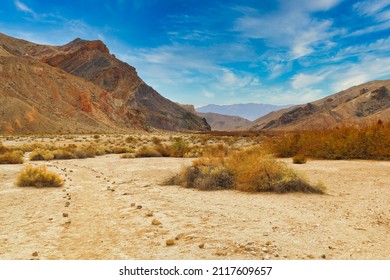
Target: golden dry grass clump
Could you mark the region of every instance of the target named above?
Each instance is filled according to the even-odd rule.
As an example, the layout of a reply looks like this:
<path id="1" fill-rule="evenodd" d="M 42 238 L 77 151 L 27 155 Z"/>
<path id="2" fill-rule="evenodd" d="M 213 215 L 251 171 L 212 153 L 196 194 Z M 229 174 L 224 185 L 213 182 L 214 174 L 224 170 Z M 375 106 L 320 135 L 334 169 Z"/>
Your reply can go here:
<path id="1" fill-rule="evenodd" d="M 22 150 L 11 149 L 7 147 L 5 147 L 0 141 L 0 164 L 22 164 L 24 161 L 23 157 L 24 153 Z"/>
<path id="2" fill-rule="evenodd" d="M 0 154 L 0 164 L 21 164 L 24 162 L 23 155 L 24 155 L 23 151 L 17 150 L 13 150 L 15 151 L 7 151 L 2 154 Z"/>
<path id="3" fill-rule="evenodd" d="M 227 189 L 234 189 L 247 192 L 268 192 L 285 193 L 289 192 L 324 193 L 324 187 L 321 183 L 313 187 L 303 178 L 285 164 L 276 160 L 273 156 L 265 152 L 261 147 L 256 146 L 233 153 L 227 157 L 203 157 L 195 161 L 192 166 L 186 168 L 177 176 L 169 181 L 171 183 L 177 183 L 185 187 L 204 190 Z"/>
<path id="4" fill-rule="evenodd" d="M 50 160 L 54 159 L 54 155 L 52 151 L 47 150 L 40 148 L 36 148 L 31 152 L 29 156 L 30 160 L 35 161 L 46 160 Z"/>
<path id="5" fill-rule="evenodd" d="M 16 185 L 20 187 L 62 187 L 64 183 L 61 177 L 57 174 L 53 172 L 47 171 L 46 166 L 42 165 L 42 166 L 35 167 L 28 165 L 22 170 L 18 176 L 16 181 Z"/>

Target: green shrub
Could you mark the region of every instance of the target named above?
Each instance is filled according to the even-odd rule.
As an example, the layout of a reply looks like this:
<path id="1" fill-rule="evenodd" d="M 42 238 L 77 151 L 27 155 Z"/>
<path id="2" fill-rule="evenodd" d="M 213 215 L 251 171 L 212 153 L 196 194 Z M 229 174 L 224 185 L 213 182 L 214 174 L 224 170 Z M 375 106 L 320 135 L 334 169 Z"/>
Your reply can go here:
<path id="1" fill-rule="evenodd" d="M 35 187 L 59 187 L 63 186 L 64 182 L 58 174 L 48 171 L 45 166 L 34 167 L 28 164 L 21 172 L 18 176 L 16 181 L 16 185 L 20 187 L 26 187 L 30 186 Z"/>

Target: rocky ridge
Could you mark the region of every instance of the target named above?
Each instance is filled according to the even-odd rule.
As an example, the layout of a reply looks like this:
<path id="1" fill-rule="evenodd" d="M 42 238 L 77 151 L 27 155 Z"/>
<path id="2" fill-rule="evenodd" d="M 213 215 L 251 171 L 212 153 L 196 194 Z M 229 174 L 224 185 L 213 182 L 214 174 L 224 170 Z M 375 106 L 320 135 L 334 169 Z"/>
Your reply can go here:
<path id="1" fill-rule="evenodd" d="M 102 111 L 106 118 L 113 122 L 113 128 L 144 129 L 149 130 L 154 128 L 174 131 L 197 130 L 207 130 L 211 128 L 204 119 L 188 111 L 169 100 L 163 97 L 139 78 L 135 68 L 119 60 L 110 53 L 106 45 L 101 40 L 91 41 L 76 39 L 63 46 L 48 46 L 36 44 L 27 41 L 16 39 L 0 33 L 0 54 L 2 60 L 7 56 L 12 55 L 16 64 L 16 60 L 28 67 L 28 61 L 37 65 L 48 65 L 52 67 L 41 66 L 46 70 L 40 74 L 44 76 L 48 73 L 55 75 L 59 73 L 67 78 L 72 76 L 71 81 L 78 77 L 78 83 L 85 83 L 87 88 L 93 85 L 103 93 L 98 95 L 104 96 L 108 111 Z M 87 100 L 96 100 L 96 96 L 90 94 L 88 90 L 83 90 L 87 97 L 78 99 L 83 103 Z M 64 97 L 64 90 L 61 83 L 57 83 L 57 90 Z M 11 91 L 4 87 L 0 93 L 4 95 L 9 95 Z M 0 74 L 6 79 L 8 72 L 3 70 Z M 52 76 L 49 82 L 62 80 Z M 11 124 L 15 131 L 19 130 L 15 125 Z M 30 95 L 28 91 L 19 94 Z M 20 76 L 21 82 L 24 83 L 22 75 Z M 35 86 L 25 85 L 30 89 Z M 55 69 L 64 70 L 59 72 Z M 12 85 L 7 86 L 12 89 Z"/>

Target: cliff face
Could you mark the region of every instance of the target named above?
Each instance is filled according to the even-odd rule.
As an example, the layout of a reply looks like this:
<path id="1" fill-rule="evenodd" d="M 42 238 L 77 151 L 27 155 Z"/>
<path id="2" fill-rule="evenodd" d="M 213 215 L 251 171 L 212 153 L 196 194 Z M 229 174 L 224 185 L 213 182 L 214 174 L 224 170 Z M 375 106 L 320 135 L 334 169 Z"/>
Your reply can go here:
<path id="1" fill-rule="evenodd" d="M 108 92 L 86 81 L 33 59 L 25 59 L 11 55 L 7 56 L 0 55 L 0 132 L 13 133 L 25 133 L 42 132 L 59 133 L 123 131 L 129 128 L 142 129 L 142 122 L 134 123 L 130 128 L 127 121 L 118 113 L 113 105 L 113 101 Z"/>
<path id="2" fill-rule="evenodd" d="M 325 129 L 335 127 L 339 125 L 362 125 L 378 121 L 379 120 L 385 121 L 390 120 L 390 80 L 384 80 L 382 81 L 373 81 L 353 87 L 319 100 L 303 105 L 296 106 L 271 113 L 254 121 L 250 124 L 241 128 L 242 129 L 258 130 L 262 129 L 271 130 L 294 130 L 317 129 Z"/>
<path id="3" fill-rule="evenodd" d="M 119 60 L 115 56 L 111 55 L 106 45 L 100 41 L 89 41 L 77 39 L 63 46 L 54 47 L 35 44 L 0 34 L 0 45 L 4 51 L 0 50 L 0 54 L 5 52 L 23 60 L 28 60 L 52 66 L 51 69 L 61 69 L 68 73 L 68 76 L 77 77 L 86 84 L 92 84 L 103 92 L 107 103 L 111 109 L 107 116 L 108 119 L 112 119 L 118 127 L 124 126 L 128 128 L 147 129 L 153 128 L 176 131 L 181 130 L 210 130 L 209 126 L 205 120 L 185 110 L 176 104 L 158 94 L 155 90 L 144 83 L 138 76 L 135 68 Z M 58 83 L 60 93 L 64 91 Z"/>

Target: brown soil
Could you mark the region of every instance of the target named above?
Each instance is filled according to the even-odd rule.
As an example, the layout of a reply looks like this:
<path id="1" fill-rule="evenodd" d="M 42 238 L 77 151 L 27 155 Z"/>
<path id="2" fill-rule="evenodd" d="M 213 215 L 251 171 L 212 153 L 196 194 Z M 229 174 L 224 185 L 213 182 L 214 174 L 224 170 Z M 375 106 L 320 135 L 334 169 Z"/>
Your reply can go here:
<path id="1" fill-rule="evenodd" d="M 327 195 L 258 193 L 254 194 L 234 191 L 219 191 L 207 192 L 173 186 L 161 186 L 162 181 L 180 170 L 181 166 L 191 164 L 191 159 L 158 158 L 140 159 L 120 159 L 118 155 L 109 155 L 90 159 L 46 162 L 48 169 L 59 173 L 67 180 L 64 188 L 35 189 L 15 187 L 14 181 L 22 165 L 0 165 L 0 259 L 264 259 L 389 259 L 390 238 L 390 162 L 362 161 L 311 161 L 303 165 L 290 165 L 304 173 L 314 182 L 321 179 L 328 188 Z M 174 239 L 174 245 L 167 246 L 166 240 Z"/>

